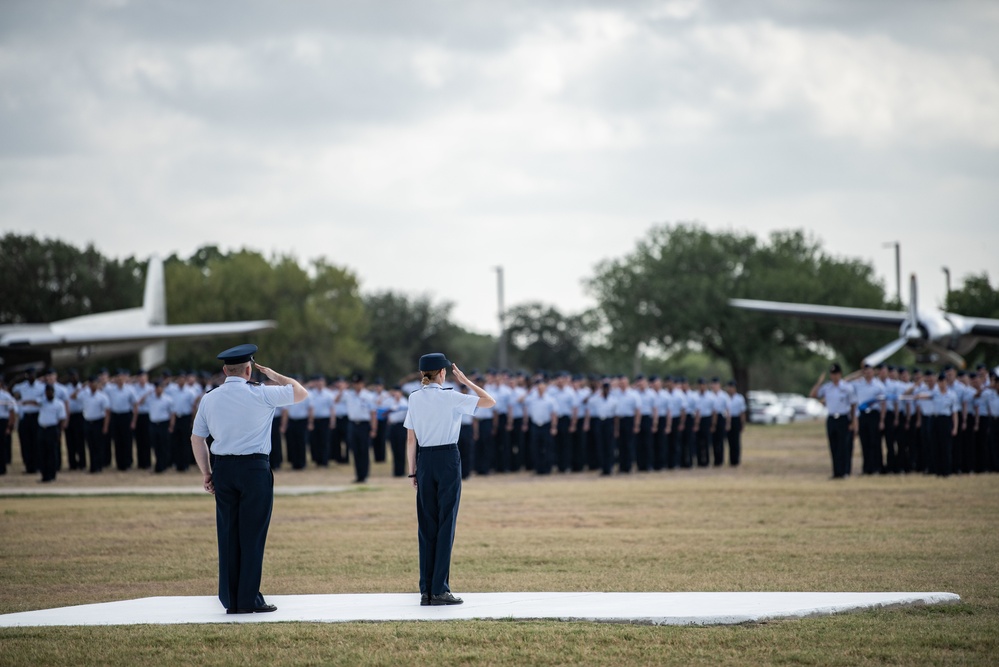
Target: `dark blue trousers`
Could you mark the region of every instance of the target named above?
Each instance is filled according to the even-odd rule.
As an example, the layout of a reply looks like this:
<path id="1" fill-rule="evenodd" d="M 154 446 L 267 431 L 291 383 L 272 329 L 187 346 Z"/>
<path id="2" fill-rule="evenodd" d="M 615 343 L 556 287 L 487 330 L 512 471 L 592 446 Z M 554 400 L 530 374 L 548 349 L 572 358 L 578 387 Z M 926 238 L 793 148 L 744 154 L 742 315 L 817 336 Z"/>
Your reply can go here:
<path id="1" fill-rule="evenodd" d="M 84 428 L 85 439 L 89 453 L 90 461 L 90 472 L 95 473 L 100 472 L 103 468 L 104 463 L 106 436 L 103 431 L 104 418 L 100 419 L 85 421 Z"/>
<path id="2" fill-rule="evenodd" d="M 532 422 L 530 426 L 530 450 L 536 473 L 540 475 L 546 475 L 551 473 L 554 456 L 554 439 L 551 433 L 551 422 L 539 425 Z"/>
<path id="3" fill-rule="evenodd" d="M 283 461 L 282 438 L 280 427 L 281 418 L 279 414 L 272 420 L 271 435 L 271 442 L 270 465 L 273 470 L 279 469 L 282 465 Z"/>
<path id="4" fill-rule="evenodd" d="M 460 428 L 458 445 L 461 462 L 462 472 L 462 478 L 465 479 L 469 477 L 474 469 L 475 444 L 473 436 L 473 424 L 462 424 Z"/>
<path id="5" fill-rule="evenodd" d="M 53 426 L 45 427 L 39 426 L 37 440 L 39 464 L 43 482 L 55 480 L 57 469 L 57 462 L 60 452 L 60 442 L 61 430 L 59 426 Z"/>
<path id="6" fill-rule="evenodd" d="M 322 416 L 314 418 L 314 426 L 312 431 L 309 435 L 311 456 L 314 463 L 322 467 L 327 467 L 330 459 L 330 450 L 331 432 L 329 426 L 329 416 L 323 417 Z"/>
<path id="7" fill-rule="evenodd" d="M 591 431 L 593 435 L 599 458 L 599 464 L 603 475 L 611 475 L 616 459 L 616 439 L 614 436 L 614 427 L 615 417 L 603 419 L 591 419 Z"/>
<path id="8" fill-rule="evenodd" d="M 852 454 L 852 443 L 853 435 L 850 429 L 850 421 L 848 416 L 843 415 L 838 417 L 828 416 L 826 426 L 834 478 L 841 478 L 849 474 L 849 458 Z"/>
<path id="9" fill-rule="evenodd" d="M 264 550 L 273 504 L 273 476 L 267 455 L 216 456 L 214 461 L 213 480 L 215 491 L 219 556 L 219 600 L 227 610 L 251 609 L 265 604 L 260 588 Z"/>
<path id="10" fill-rule="evenodd" d="M 709 466 L 709 446 L 712 440 L 711 425 L 711 416 L 701 416 L 696 434 L 696 459 L 698 467 Z"/>
<path id="11" fill-rule="evenodd" d="M 730 465 L 735 466 L 739 466 L 741 459 L 741 446 L 742 416 L 732 416 L 731 421 L 730 428 L 727 433 L 727 437 L 729 445 L 729 449 Z"/>
<path id="12" fill-rule="evenodd" d="M 391 449 L 393 469 L 393 476 L 398 477 L 402 477 L 406 475 L 405 469 L 406 463 L 406 446 L 407 434 L 403 422 L 388 424 L 388 437 Z"/>
<path id="13" fill-rule="evenodd" d="M 114 446 L 114 454 L 116 466 L 120 471 L 128 470 L 133 464 L 133 449 L 132 412 L 124 413 L 112 413 L 110 423 L 111 436 Z M 190 440 L 188 440 L 188 447 L 190 450 Z"/>
<path id="14" fill-rule="evenodd" d="M 633 416 L 619 417 L 618 444 L 618 463 L 620 472 L 630 472 L 635 456 L 635 440 L 636 436 L 634 430 L 635 421 Z"/>
<path id="15" fill-rule="evenodd" d="M 368 476 L 370 465 L 370 448 L 371 438 L 370 434 L 371 426 L 370 421 L 350 421 L 348 433 L 349 445 L 348 449 L 353 453 L 356 478 L 357 482 L 364 482 Z"/>
<path id="16" fill-rule="evenodd" d="M 171 435 L 169 431 L 169 421 L 157 422 L 153 422 L 149 420 L 147 415 L 147 425 L 146 426 L 148 433 L 146 440 L 147 444 L 155 455 L 155 465 L 154 472 L 161 473 L 168 469 L 172 464 L 172 456 Z"/>
<path id="17" fill-rule="evenodd" d="M 438 447 L 417 447 L 417 500 L 420 576 L 420 594 L 439 595 L 450 592 L 449 577 L 451 555 L 454 539 L 461 492 L 461 461 L 457 445 L 447 445 Z"/>
<path id="18" fill-rule="evenodd" d="M 695 439 L 696 435 L 694 428 L 695 417 L 693 413 L 687 413 L 684 419 L 684 429 L 681 436 L 678 434 L 681 444 L 681 467 L 686 468 L 692 467 L 693 461 L 696 457 L 695 450 Z"/>
<path id="19" fill-rule="evenodd" d="M 306 468 L 306 454 L 308 438 L 307 423 L 307 419 L 304 418 L 300 419 L 288 419 L 285 436 L 287 447 L 287 455 L 293 469 L 300 470 Z"/>

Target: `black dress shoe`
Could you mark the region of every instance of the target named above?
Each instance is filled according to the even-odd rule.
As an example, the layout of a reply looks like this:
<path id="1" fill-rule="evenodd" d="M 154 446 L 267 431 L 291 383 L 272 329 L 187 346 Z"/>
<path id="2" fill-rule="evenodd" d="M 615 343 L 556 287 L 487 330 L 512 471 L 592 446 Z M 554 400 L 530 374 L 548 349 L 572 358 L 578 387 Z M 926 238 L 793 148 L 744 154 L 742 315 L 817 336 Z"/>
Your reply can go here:
<path id="1" fill-rule="evenodd" d="M 463 599 L 456 597 L 449 592 L 438 595 L 430 595 L 430 605 L 433 606 L 450 605 L 463 604 Z"/>
<path id="2" fill-rule="evenodd" d="M 231 609 L 227 610 L 227 614 L 239 614 L 262 613 L 277 611 L 277 606 L 270 604 L 266 604 L 250 609 Z"/>
<path id="3" fill-rule="evenodd" d="M 429 594 L 421 594 L 421 598 L 420 605 L 423 606 L 429 606 L 430 604 L 430 598 Z"/>

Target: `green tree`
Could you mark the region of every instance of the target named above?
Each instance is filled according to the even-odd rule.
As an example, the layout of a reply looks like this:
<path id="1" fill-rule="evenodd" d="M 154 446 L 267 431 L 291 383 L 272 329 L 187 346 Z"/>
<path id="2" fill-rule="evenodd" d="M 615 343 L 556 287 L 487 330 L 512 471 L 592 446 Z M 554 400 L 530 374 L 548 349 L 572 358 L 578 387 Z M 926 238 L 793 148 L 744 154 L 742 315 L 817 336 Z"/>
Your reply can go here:
<path id="1" fill-rule="evenodd" d="M 390 384 L 415 371 L 419 357 L 425 353 L 439 351 L 454 356 L 452 345 L 461 329 L 451 321 L 452 303 L 434 303 L 426 296 L 411 298 L 401 293 L 390 291 L 382 291 L 364 297 L 364 305 L 371 327 L 368 340 L 373 352 L 372 369 Z"/>
<path id="2" fill-rule="evenodd" d="M 587 372 L 591 368 L 586 353 L 586 339 L 590 321 L 588 315 L 565 315 L 554 307 L 535 302 L 513 307 L 506 312 L 507 331 L 512 350 L 512 357 L 518 365 L 528 370 L 568 371 Z"/>
<path id="3" fill-rule="evenodd" d="M 261 347 L 260 362 L 291 373 L 310 374 L 338 374 L 367 369 L 372 359 L 371 349 L 365 341 L 368 325 L 356 278 L 350 272 L 321 260 L 314 261 L 307 272 L 291 257 L 281 256 L 269 261 L 258 253 L 246 250 L 224 254 L 211 246 L 197 250 L 187 262 L 172 256 L 165 265 L 169 323 L 270 319 L 277 321 L 277 330 L 254 335 L 255 341 Z M 168 363 L 173 367 L 213 368 L 219 364 L 215 356 L 225 345 L 243 342 L 244 337 L 170 344 Z"/>
<path id="4" fill-rule="evenodd" d="M 966 316 L 999 319 L 999 288 L 992 288 L 987 272 L 976 275 L 970 275 L 965 278 L 963 284 L 960 288 L 949 293 L 946 301 L 945 310 Z M 999 363 L 999 346 L 992 344 L 980 344 L 966 359 L 971 367 L 983 362 L 990 368 L 995 368 Z"/>
<path id="5" fill-rule="evenodd" d="M 61 241 L 9 233 L 0 238 L 0 310 L 0 324 L 45 323 L 98 312 L 134 307 L 141 304 L 145 264 L 132 257 L 121 260 L 107 259 L 91 245 L 82 250 Z"/>
<path id="6" fill-rule="evenodd" d="M 884 343 L 883 337 L 871 339 L 856 331 L 789 318 L 779 318 L 741 311 L 727 305 L 730 297 L 868 307 L 883 307 L 883 287 L 873 280 L 873 269 L 859 262 L 826 256 L 818 242 L 800 231 L 776 232 L 763 244 L 754 235 L 729 232 L 713 233 L 696 224 L 656 226 L 628 257 L 602 263 L 589 283 L 609 326 L 606 345 L 620 354 L 637 350 L 640 344 L 666 356 L 692 344 L 715 357 L 727 360 L 741 391 L 748 390 L 750 367 L 776 359 L 775 348 L 786 347 L 794 359 L 802 359 L 823 345 L 856 359 Z"/>

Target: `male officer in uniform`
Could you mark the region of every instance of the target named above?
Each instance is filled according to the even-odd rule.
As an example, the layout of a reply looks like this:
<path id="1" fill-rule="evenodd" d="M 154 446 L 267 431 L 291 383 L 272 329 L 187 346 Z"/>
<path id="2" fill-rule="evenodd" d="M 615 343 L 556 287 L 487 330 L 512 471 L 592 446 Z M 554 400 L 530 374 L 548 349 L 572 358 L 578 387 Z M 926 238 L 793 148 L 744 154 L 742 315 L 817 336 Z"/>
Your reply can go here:
<path id="1" fill-rule="evenodd" d="M 841 479 L 849 475 L 850 470 L 849 461 L 852 456 L 855 417 L 856 413 L 857 397 L 852 385 L 842 379 L 842 370 L 839 364 L 834 363 L 829 370 L 830 381 L 823 384 L 825 377 L 824 372 L 810 392 L 810 397 L 822 400 L 828 410 L 827 429 L 834 479 Z"/>
<path id="2" fill-rule="evenodd" d="M 741 437 L 744 426 L 743 416 L 746 412 L 747 406 L 745 399 L 737 390 L 736 380 L 729 380 L 726 385 L 726 390 L 729 396 L 729 408 L 726 429 L 729 448 L 730 466 L 739 466 L 741 459 Z"/>
<path id="3" fill-rule="evenodd" d="M 203 397 L 193 424 L 191 443 L 196 462 L 203 475 L 203 485 L 206 491 L 215 495 L 219 554 L 219 599 L 229 614 L 276 611 L 276 606 L 267 604 L 259 591 L 264 549 L 273 503 L 273 475 L 267 458 L 271 445 L 270 432 L 275 408 L 306 400 L 308 392 L 301 384 L 256 363 L 257 369 L 279 386 L 265 386 L 249 383 L 256 345 L 246 344 L 229 349 L 219 354 L 226 377 L 224 384 Z M 213 438 L 211 456 L 206 439 L 209 435 Z"/>
<path id="4" fill-rule="evenodd" d="M 855 421 L 855 428 L 861 443 L 863 462 L 863 475 L 880 474 L 884 468 L 884 459 L 882 454 L 881 437 L 884 431 L 887 408 L 885 399 L 886 389 L 880 380 L 875 377 L 875 370 L 868 364 L 864 362 L 860 378 L 854 379 L 855 373 L 847 377 L 853 386 L 858 405 L 858 415 Z"/>
<path id="5" fill-rule="evenodd" d="M 66 428 L 68 421 L 68 413 L 65 401 L 56 397 L 56 390 L 54 384 L 46 384 L 44 391 L 44 398 L 39 405 L 38 420 L 38 461 L 42 476 L 40 481 L 46 483 L 55 480 L 60 452 L 60 432 Z"/>

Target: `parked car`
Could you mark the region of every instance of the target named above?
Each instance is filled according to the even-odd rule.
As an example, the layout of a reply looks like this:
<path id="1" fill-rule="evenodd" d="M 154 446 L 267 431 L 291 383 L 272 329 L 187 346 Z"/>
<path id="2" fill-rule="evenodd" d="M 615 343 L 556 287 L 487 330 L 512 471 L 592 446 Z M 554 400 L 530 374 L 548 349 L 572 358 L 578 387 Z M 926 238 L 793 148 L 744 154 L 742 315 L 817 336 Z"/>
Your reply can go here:
<path id="1" fill-rule="evenodd" d="M 749 422 L 759 424 L 788 424 L 794 419 L 795 412 L 794 408 L 782 403 L 774 392 L 766 391 L 749 391 L 748 398 Z"/>
<path id="2" fill-rule="evenodd" d="M 801 395 L 787 393 L 777 394 L 777 399 L 786 406 L 792 408 L 794 412 L 792 419 L 798 421 L 814 420 L 824 418 L 827 412 L 823 404 L 818 400 Z"/>

